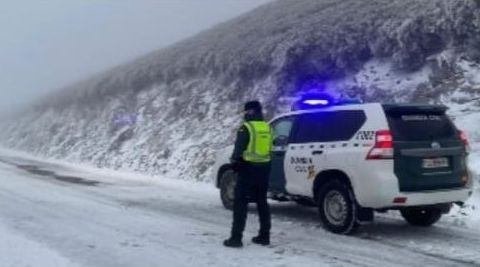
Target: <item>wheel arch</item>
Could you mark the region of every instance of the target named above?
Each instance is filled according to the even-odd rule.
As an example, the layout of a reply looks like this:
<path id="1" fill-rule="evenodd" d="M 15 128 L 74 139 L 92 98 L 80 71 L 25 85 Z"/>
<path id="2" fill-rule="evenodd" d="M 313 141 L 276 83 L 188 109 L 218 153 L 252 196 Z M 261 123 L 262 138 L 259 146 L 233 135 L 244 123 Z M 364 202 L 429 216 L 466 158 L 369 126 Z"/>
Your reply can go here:
<path id="1" fill-rule="evenodd" d="M 325 170 L 317 174 L 314 181 L 312 190 L 313 190 L 314 201 L 317 201 L 317 196 L 319 188 L 325 184 L 326 183 L 335 179 L 342 181 L 344 183 L 349 186 L 352 190 L 353 192 L 353 187 L 352 182 L 349 176 L 343 171 L 336 169 L 328 169 L 330 170 Z"/>

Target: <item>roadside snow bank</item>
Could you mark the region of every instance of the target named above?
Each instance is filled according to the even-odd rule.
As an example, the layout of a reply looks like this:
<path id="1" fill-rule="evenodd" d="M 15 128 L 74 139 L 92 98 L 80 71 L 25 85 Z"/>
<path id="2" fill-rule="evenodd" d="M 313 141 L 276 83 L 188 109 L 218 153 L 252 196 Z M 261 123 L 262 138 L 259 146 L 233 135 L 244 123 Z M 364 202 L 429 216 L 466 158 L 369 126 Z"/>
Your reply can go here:
<path id="1" fill-rule="evenodd" d="M 474 185 L 473 194 L 467 201 L 463 207 L 459 207 L 455 205 L 452 210 L 446 218 L 456 224 L 464 226 L 468 226 L 469 228 L 480 229 L 480 146 L 477 145 L 472 148 L 473 153 L 469 157 L 469 165 L 472 171 L 473 187 Z"/>
<path id="2" fill-rule="evenodd" d="M 469 216 L 471 221 L 480 229 L 480 148 L 479 146 L 477 152 L 470 156 L 470 166 L 473 172 L 474 186 L 474 192 L 472 196 L 467 203 L 467 207 L 470 209 Z"/>

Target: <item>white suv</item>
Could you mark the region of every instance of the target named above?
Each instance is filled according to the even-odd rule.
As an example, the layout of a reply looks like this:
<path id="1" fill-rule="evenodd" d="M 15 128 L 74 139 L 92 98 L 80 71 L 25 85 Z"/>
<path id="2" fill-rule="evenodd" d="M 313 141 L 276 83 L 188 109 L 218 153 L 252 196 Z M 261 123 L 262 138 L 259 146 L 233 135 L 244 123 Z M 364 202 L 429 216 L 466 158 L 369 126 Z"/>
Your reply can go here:
<path id="1" fill-rule="evenodd" d="M 336 233 L 349 233 L 357 227 L 359 223 L 373 220 L 373 212 L 398 209 L 409 224 L 420 226 L 430 226 L 439 220 L 442 214 L 448 212 L 453 203 L 463 203 L 472 193 L 472 178 L 467 166 L 468 142 L 464 134 L 456 128 L 445 113 L 447 109 L 444 105 L 418 105 L 369 103 L 365 104 L 334 105 L 319 108 L 311 106 L 303 110 L 295 110 L 277 117 L 270 122 L 274 136 L 272 155 L 272 165 L 269 188 L 271 198 L 279 200 L 293 200 L 299 203 L 317 206 L 320 214 L 320 219 L 325 228 Z M 217 154 L 215 185 L 220 188 L 222 202 L 226 208 L 232 208 L 233 190 L 237 176 L 228 163 L 231 148 Z"/>

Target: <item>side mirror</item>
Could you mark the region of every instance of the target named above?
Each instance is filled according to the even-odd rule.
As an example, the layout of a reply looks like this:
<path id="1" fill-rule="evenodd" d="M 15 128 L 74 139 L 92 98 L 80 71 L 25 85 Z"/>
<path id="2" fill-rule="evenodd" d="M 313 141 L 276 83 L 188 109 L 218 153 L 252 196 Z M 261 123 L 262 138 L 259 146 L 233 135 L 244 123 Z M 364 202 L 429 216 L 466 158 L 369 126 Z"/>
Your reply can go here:
<path id="1" fill-rule="evenodd" d="M 286 146 L 288 143 L 288 137 L 286 136 L 280 136 L 276 137 L 273 141 L 273 145 L 276 146 Z"/>

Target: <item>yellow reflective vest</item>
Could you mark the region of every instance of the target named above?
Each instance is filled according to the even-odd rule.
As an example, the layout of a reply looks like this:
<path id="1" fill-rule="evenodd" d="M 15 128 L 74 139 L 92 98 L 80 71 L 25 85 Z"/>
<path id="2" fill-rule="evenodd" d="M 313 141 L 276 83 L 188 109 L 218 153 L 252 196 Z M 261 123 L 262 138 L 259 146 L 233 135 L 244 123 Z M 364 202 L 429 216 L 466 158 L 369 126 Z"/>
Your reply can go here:
<path id="1" fill-rule="evenodd" d="M 263 121 L 248 121 L 243 124 L 248 129 L 249 135 L 249 142 L 247 148 L 243 153 L 243 159 L 248 162 L 257 163 L 267 163 L 271 161 L 271 157 L 270 155 L 272 144 L 272 135 L 271 128 L 269 124 Z"/>

